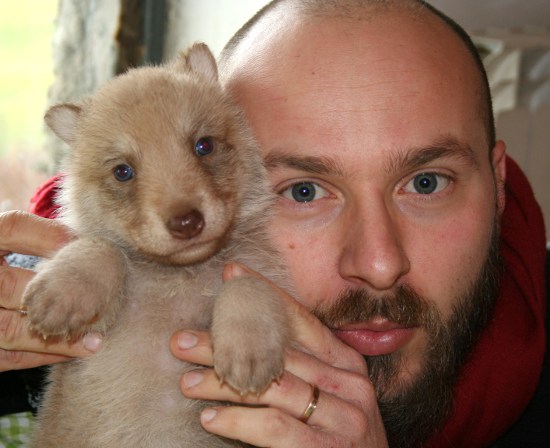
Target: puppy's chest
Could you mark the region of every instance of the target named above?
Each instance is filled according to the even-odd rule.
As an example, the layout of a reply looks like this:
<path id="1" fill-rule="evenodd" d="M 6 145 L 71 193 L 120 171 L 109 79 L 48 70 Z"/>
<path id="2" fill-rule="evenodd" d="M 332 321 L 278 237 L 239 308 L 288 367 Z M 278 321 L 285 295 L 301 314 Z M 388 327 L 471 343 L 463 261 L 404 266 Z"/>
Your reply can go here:
<path id="1" fill-rule="evenodd" d="M 158 270 L 141 267 L 134 267 L 129 271 L 126 284 L 125 299 L 116 327 L 123 327 L 125 332 L 139 333 L 149 340 L 158 339 L 159 335 L 165 335 L 181 329 L 208 329 L 211 323 L 213 304 L 221 286 L 221 273 L 211 269 L 191 273 L 183 268 L 178 268 Z"/>
<path id="2" fill-rule="evenodd" d="M 171 353 L 169 347 L 171 337 L 176 331 L 184 329 L 206 329 L 210 327 L 214 302 L 221 285 L 221 272 L 207 271 L 198 275 L 191 275 L 187 272 L 174 269 L 149 270 L 142 268 L 131 267 L 127 277 L 123 303 L 113 327 L 107 332 L 101 351 L 76 367 L 84 378 L 95 377 L 104 386 L 103 392 L 94 390 L 94 394 L 110 397 L 115 394 L 114 390 L 125 390 L 130 383 L 135 391 L 142 391 L 135 398 L 145 402 L 161 402 L 163 409 L 170 411 L 183 399 L 178 389 L 179 377 L 190 365 L 176 359 Z M 128 407 L 135 407 L 134 403 Z"/>

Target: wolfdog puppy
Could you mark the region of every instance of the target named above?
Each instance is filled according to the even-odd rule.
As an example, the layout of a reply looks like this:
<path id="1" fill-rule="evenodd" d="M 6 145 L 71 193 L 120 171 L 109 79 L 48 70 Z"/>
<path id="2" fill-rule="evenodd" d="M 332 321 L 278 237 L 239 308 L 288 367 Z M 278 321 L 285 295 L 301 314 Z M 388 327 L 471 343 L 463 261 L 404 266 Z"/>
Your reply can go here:
<path id="1" fill-rule="evenodd" d="M 261 157 L 242 116 L 218 82 L 216 62 L 205 44 L 196 44 L 164 66 L 138 68 L 116 78 L 81 103 L 52 106 L 44 118 L 53 131 L 70 146 L 61 193 L 62 215 L 78 237 L 43 265 L 24 293 L 23 303 L 34 331 L 47 338 L 74 338 L 91 331 L 105 334 L 101 351 L 88 358 L 75 360 L 53 367 L 32 445 L 43 448 L 76 447 L 224 447 L 241 445 L 206 433 L 200 426 L 198 414 L 207 403 L 184 398 L 178 389 L 181 373 L 195 367 L 175 359 L 169 352 L 169 338 L 178 328 L 212 329 L 215 369 L 221 380 L 242 393 L 260 392 L 283 373 L 283 351 L 289 337 L 285 313 L 274 291 L 263 282 L 247 276 L 222 283 L 223 266 L 231 259 L 247 265 L 286 287 L 284 269 L 275 251 L 268 245 L 264 229 L 272 198 Z"/>

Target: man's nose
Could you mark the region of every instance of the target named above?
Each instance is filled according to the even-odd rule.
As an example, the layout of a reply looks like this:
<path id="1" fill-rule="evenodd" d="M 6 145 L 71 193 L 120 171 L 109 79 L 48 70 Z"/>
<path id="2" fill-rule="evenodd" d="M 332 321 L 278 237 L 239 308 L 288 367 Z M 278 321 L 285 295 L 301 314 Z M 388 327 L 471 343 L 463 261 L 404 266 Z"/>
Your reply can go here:
<path id="1" fill-rule="evenodd" d="M 347 218 L 348 224 L 347 229 L 343 234 L 343 243 L 339 265 L 341 277 L 353 283 L 360 283 L 375 290 L 382 291 L 389 290 L 396 286 L 399 279 L 409 271 L 410 263 L 404 248 L 402 226 L 399 220 L 398 212 L 392 213 L 383 199 L 376 203 L 362 204 L 349 210 Z"/>

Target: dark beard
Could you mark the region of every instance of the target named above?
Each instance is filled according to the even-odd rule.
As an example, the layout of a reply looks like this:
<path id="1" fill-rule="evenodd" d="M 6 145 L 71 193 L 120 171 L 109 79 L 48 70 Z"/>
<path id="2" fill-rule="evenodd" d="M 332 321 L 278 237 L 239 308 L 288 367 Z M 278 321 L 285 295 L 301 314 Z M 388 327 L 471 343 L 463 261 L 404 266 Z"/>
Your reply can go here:
<path id="1" fill-rule="evenodd" d="M 399 448 L 419 446 L 442 427 L 453 408 L 453 391 L 459 375 L 459 371 L 483 330 L 491 319 L 498 294 L 501 265 L 498 233 L 495 229 L 487 257 L 477 278 L 455 301 L 452 314 L 446 323 L 443 320 L 437 306 L 419 295 L 409 287 L 403 286 L 390 296 L 373 298 L 366 290 L 346 290 L 329 309 L 321 308 L 314 310 L 314 314 L 328 327 L 337 328 L 345 323 L 364 322 L 376 317 L 382 317 L 406 327 L 417 326 L 423 327 L 428 337 L 428 351 L 424 355 L 422 370 L 411 382 L 400 381 L 398 377 L 402 362 L 400 353 L 376 356 L 365 356 L 371 380 L 376 390 L 380 410 L 390 446 Z"/>

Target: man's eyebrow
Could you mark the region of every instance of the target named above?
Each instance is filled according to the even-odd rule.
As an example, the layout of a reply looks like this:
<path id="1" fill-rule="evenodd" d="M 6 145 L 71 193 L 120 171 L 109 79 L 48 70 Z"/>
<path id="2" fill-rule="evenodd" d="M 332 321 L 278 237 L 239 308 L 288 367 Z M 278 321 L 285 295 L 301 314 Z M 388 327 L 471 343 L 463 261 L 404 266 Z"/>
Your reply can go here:
<path id="1" fill-rule="evenodd" d="M 474 152 L 470 146 L 459 141 L 453 138 L 444 138 L 431 145 L 424 147 L 416 147 L 401 153 L 385 164 L 384 169 L 386 173 L 391 173 L 415 170 L 439 159 L 448 158 L 460 159 L 474 167 L 478 167 L 478 161 L 476 160 Z"/>
<path id="2" fill-rule="evenodd" d="M 295 169 L 313 174 L 317 174 L 339 176 L 343 176 L 343 171 L 336 161 L 330 158 L 325 157 L 307 156 L 300 156 L 281 152 L 270 153 L 265 157 L 264 161 L 268 169 L 276 169 L 281 167 Z"/>

